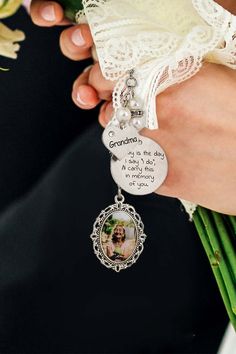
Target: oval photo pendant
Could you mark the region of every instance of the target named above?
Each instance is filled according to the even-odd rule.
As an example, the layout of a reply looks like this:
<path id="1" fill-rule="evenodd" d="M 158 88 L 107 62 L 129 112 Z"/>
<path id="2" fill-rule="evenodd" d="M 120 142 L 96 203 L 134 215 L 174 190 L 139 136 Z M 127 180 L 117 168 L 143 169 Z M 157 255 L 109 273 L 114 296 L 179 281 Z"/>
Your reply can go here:
<path id="1" fill-rule="evenodd" d="M 144 231 L 144 226 L 140 216 L 136 212 L 133 206 L 123 203 L 125 198 L 121 194 L 121 198 L 115 197 L 115 204 L 109 206 L 99 214 L 94 224 L 92 233 L 90 236 L 93 242 L 93 246 L 95 254 L 103 265 L 118 272 L 131 266 L 136 262 L 143 250 L 143 244 L 146 238 Z"/>
<path id="2" fill-rule="evenodd" d="M 167 176 L 168 170 L 168 162 L 164 151 L 161 146 L 151 139 L 139 135 L 139 144 L 121 160 L 117 160 L 111 159 L 111 173 L 114 180 L 122 189 L 131 194 L 138 195 L 144 195 L 152 193 L 161 186 Z"/>

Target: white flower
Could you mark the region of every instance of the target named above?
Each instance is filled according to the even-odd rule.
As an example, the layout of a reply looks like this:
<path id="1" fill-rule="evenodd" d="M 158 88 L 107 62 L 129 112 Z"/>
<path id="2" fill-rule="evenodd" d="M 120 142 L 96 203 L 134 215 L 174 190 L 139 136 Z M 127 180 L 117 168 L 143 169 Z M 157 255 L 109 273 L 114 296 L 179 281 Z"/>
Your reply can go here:
<path id="1" fill-rule="evenodd" d="M 18 30 L 12 30 L 7 27 L 1 22 L 0 23 L 0 55 L 10 58 L 15 59 L 17 58 L 17 53 L 15 53 L 19 50 L 20 46 L 17 42 L 21 41 L 25 39 L 25 36 L 23 32 Z M 23 0 L 0 0 L 0 19 L 10 16 L 15 13 L 21 4 Z"/>
<path id="2" fill-rule="evenodd" d="M 17 53 L 15 53 L 19 50 L 20 46 L 17 42 L 21 41 L 25 39 L 25 35 L 22 31 L 18 30 L 12 30 L 10 29 L 1 22 L 0 23 L 0 55 L 10 58 L 15 59 L 17 58 Z"/>
<path id="3" fill-rule="evenodd" d="M 0 0 L 0 19 L 5 18 L 15 13 L 21 4 L 22 2 L 22 0 Z"/>

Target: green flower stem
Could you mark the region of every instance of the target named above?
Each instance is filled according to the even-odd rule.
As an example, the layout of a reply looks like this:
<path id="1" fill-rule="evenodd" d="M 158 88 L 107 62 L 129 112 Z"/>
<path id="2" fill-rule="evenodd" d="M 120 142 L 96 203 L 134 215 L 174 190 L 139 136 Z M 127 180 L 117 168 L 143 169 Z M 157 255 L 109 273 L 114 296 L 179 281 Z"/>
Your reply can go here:
<path id="1" fill-rule="evenodd" d="M 219 262 L 217 258 L 215 257 L 214 252 L 212 248 L 208 239 L 208 236 L 198 211 L 199 207 L 198 207 L 193 216 L 193 220 L 198 233 L 209 261 L 219 289 L 223 301 L 230 320 L 236 331 L 236 317 L 232 310 L 229 298 L 219 267 Z"/>
<path id="2" fill-rule="evenodd" d="M 229 221 L 233 229 L 234 236 L 236 236 L 236 217 L 234 216 L 229 215 L 228 218 Z"/>
<path id="3" fill-rule="evenodd" d="M 220 271 L 230 300 L 232 310 L 236 315 L 236 293 L 233 278 L 232 280 L 231 274 L 227 266 L 226 261 L 224 258 L 224 255 L 221 249 L 220 244 L 217 238 L 217 233 L 213 225 L 206 209 L 199 206 L 198 210 L 201 217 L 207 233 L 209 240 L 213 250 L 214 254 L 218 261 Z"/>
<path id="4" fill-rule="evenodd" d="M 199 213 L 198 208 L 193 215 L 193 220 L 199 235 L 204 248 L 211 265 L 214 271 L 215 266 L 216 267 L 218 267 L 219 263 L 217 259 L 214 254 L 214 252 L 209 241 L 208 236 L 205 229 L 200 216 Z"/>
<path id="5" fill-rule="evenodd" d="M 236 254 L 234 250 L 226 228 L 224 224 L 224 220 L 220 214 L 213 211 L 210 213 L 212 213 L 220 238 L 224 251 L 232 272 L 234 276 L 234 282 L 236 286 Z"/>

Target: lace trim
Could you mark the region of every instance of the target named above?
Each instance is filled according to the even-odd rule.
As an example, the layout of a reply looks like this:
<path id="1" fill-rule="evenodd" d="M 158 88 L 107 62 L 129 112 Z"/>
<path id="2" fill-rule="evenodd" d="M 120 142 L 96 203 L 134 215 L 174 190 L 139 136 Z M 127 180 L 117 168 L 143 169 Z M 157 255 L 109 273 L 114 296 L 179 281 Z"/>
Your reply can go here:
<path id="1" fill-rule="evenodd" d="M 188 213 L 189 217 L 189 220 L 192 221 L 194 213 L 195 212 L 197 208 L 197 204 L 195 204 L 191 202 L 181 199 L 180 200 L 185 209 L 186 213 Z"/>
<path id="2" fill-rule="evenodd" d="M 92 32 L 102 72 L 105 78 L 111 80 L 118 80 L 115 90 L 117 98 L 120 92 L 122 79 L 127 71 L 133 68 L 139 71 L 139 95 L 147 108 L 146 121 L 146 127 L 150 129 L 158 128 L 155 106 L 155 96 L 171 85 L 186 80 L 198 72 L 204 60 L 223 64 L 232 68 L 236 68 L 236 50 L 235 46 L 236 28 L 236 21 L 235 17 L 212 0 L 174 0 L 170 1 L 162 0 L 118 0 L 83 0 L 84 11 Z M 117 99 L 113 102 L 116 110 L 120 104 Z M 77 15 L 84 22 L 83 12 Z"/>

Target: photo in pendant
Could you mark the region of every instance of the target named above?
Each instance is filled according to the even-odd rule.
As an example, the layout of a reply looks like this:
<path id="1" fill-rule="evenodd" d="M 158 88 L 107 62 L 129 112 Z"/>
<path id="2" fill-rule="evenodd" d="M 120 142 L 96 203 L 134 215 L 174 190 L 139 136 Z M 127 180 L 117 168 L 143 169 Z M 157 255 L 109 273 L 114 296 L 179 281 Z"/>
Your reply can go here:
<path id="1" fill-rule="evenodd" d="M 106 218 L 103 224 L 100 237 L 101 243 L 101 247 L 105 256 L 110 260 L 117 262 L 122 262 L 127 260 L 133 253 L 136 248 L 137 240 L 137 233 L 136 226 L 131 216 L 127 212 L 123 211 L 115 211 Z"/>

